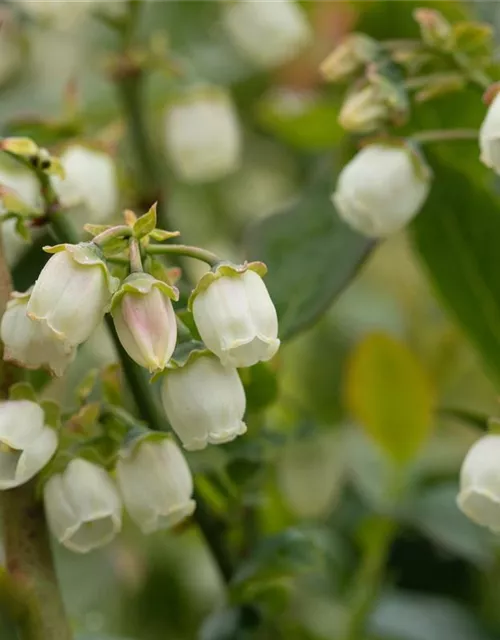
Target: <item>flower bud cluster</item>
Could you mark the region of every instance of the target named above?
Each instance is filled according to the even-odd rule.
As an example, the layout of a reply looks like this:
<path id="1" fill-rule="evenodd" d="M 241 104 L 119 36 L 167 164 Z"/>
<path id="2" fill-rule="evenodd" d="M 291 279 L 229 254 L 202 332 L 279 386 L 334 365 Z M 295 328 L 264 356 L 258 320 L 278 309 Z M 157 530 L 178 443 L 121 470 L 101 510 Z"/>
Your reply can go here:
<path id="1" fill-rule="evenodd" d="M 140 366 L 161 379 L 161 396 L 166 414 L 185 449 L 194 450 L 231 441 L 247 429 L 244 420 L 247 398 L 237 369 L 271 359 L 279 348 L 277 313 L 262 278 L 267 268 L 261 263 L 238 265 L 219 262 L 200 279 L 188 303 L 201 341 L 186 340 L 177 345 L 178 323 L 173 304 L 178 298 L 177 288 L 143 270 L 141 254 L 150 245 L 140 240 L 150 234 L 163 240 L 174 234 L 154 229 L 154 210 L 126 225 L 99 230 L 93 242 L 45 248 L 52 255 L 32 288 L 25 293 L 14 293 L 1 322 L 0 332 L 4 347 L 4 358 L 27 368 L 43 367 L 60 376 L 75 357 L 77 347 L 86 341 L 109 311 L 123 349 Z M 194 512 L 192 475 L 180 448 L 166 435 L 142 430 L 139 435 L 126 433 L 105 467 L 62 438 L 58 452 L 58 432 L 46 424 L 42 408 L 35 402 L 24 400 L 0 404 L 0 489 L 12 488 L 34 477 L 54 458 L 42 476 L 44 501 L 48 522 L 55 537 L 70 550 L 84 553 L 109 542 L 121 529 L 123 506 L 144 533 L 174 526 Z M 127 247 L 131 273 L 121 281 L 111 275 L 106 243 L 111 239 Z"/>

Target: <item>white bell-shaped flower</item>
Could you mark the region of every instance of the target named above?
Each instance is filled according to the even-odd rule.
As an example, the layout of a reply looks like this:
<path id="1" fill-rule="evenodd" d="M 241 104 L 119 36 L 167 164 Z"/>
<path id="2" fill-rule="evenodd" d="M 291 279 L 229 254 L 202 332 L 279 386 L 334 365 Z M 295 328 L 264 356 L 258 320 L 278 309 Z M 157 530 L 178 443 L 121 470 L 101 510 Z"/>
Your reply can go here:
<path id="1" fill-rule="evenodd" d="M 169 103 L 165 115 L 165 144 L 172 167 L 181 180 L 190 183 L 208 182 L 218 180 L 238 170 L 241 158 L 241 131 L 236 112 L 229 95 L 224 89 L 214 86 L 193 87 L 178 95 Z"/>
<path id="2" fill-rule="evenodd" d="M 57 376 L 62 376 L 66 368 L 74 359 L 76 352 L 75 348 L 67 345 L 56 336 L 45 324 L 30 319 L 26 314 L 30 293 L 21 294 L 16 292 L 12 295 L 0 324 L 0 336 L 4 346 L 3 360 L 12 361 L 25 368 L 32 369 L 43 367 L 47 368 Z"/>
<path id="3" fill-rule="evenodd" d="M 460 490 L 457 500 L 458 506 L 465 515 L 473 521 L 494 531 L 500 533 L 500 435 L 490 435 L 482 436 L 469 450 L 462 465 L 460 476 Z"/>
<path id="4" fill-rule="evenodd" d="M 253 263 L 247 266 L 220 265 L 215 272 L 208 273 L 201 279 L 192 295 L 190 303 L 198 330 L 207 348 L 219 357 L 223 365 L 235 367 L 249 367 L 260 361 L 266 361 L 272 358 L 279 348 L 277 312 L 260 274 L 266 272 L 261 263 Z"/>
<path id="5" fill-rule="evenodd" d="M 332 199 L 339 215 L 347 224 L 360 233 L 373 237 L 383 237 L 399 231 L 416 215 L 424 203 L 430 188 L 430 173 L 425 164 L 413 151 L 403 146 L 387 146 L 380 144 L 372 144 L 362 149 L 341 171 Z"/>
<path id="6" fill-rule="evenodd" d="M 49 462 L 56 450 L 58 442 L 57 434 L 53 429 L 45 424 L 44 410 L 36 403 L 26 400 L 0 402 L 0 490 L 9 489 L 23 484 L 32 478 Z"/>
<path id="7" fill-rule="evenodd" d="M 246 405 L 246 399 L 243 386 L 236 369 L 223 366 L 212 353 L 192 354 L 183 367 L 167 369 L 163 378 L 162 395 L 163 404 L 168 418 L 174 430 L 187 450 L 198 450 L 206 447 L 207 443 L 220 444 L 231 441 L 246 431 L 246 426 L 243 421 Z"/>
<path id="8" fill-rule="evenodd" d="M 267 68 L 283 64 L 297 57 L 312 41 L 312 30 L 303 11 L 298 4 L 291 0 L 276 0 L 263 2 L 259 0 L 237 0 L 227 4 L 223 11 L 223 24 L 231 40 L 238 49 L 255 65 Z"/>
<path id="9" fill-rule="evenodd" d="M 86 208 L 87 222 L 104 223 L 117 213 L 119 200 L 119 192 L 116 165 L 114 159 L 105 152 L 80 145 L 71 145 L 60 155 L 60 160 L 65 173 L 64 179 L 57 176 L 53 176 L 53 184 L 63 207 L 74 207 L 80 205 Z"/>
<path id="10" fill-rule="evenodd" d="M 500 174 L 500 93 L 497 93 L 490 105 L 479 131 L 480 159 L 486 166 L 492 169 L 498 174 Z"/>
<path id="11" fill-rule="evenodd" d="M 196 505 L 192 498 L 193 490 L 193 479 L 187 463 L 181 451 L 172 439 L 155 437 L 141 439 L 130 447 L 121 451 L 116 467 L 116 477 L 125 508 L 131 517 L 145 534 L 173 527 L 192 514 Z"/>
<path id="12" fill-rule="evenodd" d="M 84 459 L 76 458 L 71 461 L 63 472 L 50 477 L 44 487 L 44 501 L 47 518 L 50 529 L 59 542 L 72 551 L 85 553 L 109 543 L 121 529 L 122 515 L 122 507 L 118 490 L 105 469 Z"/>
<path id="13" fill-rule="evenodd" d="M 75 346 L 84 342 L 101 322 L 109 306 L 112 295 L 118 286 L 118 280 L 110 275 L 106 265 L 98 255 L 96 247 L 90 243 L 84 243 L 77 245 L 59 245 L 49 250 L 54 253 L 43 269 L 33 288 L 27 308 L 27 314 L 31 319 L 44 324 L 56 336 L 68 346 Z"/>
<path id="14" fill-rule="evenodd" d="M 112 305 L 112 315 L 117 333 L 123 346 L 131 358 L 140 365 L 146 368 L 151 372 L 155 372 L 163 370 L 171 357 L 175 347 L 177 335 L 177 323 L 171 300 L 178 297 L 176 289 L 146 273 L 133 273 L 124 282 L 113 298 Z"/>

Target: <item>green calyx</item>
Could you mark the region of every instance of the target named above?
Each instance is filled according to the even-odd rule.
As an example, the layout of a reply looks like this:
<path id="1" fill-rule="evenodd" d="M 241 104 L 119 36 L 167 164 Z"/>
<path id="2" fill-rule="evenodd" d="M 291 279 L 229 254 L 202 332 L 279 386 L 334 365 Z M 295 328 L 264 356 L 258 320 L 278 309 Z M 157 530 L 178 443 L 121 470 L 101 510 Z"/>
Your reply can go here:
<path id="1" fill-rule="evenodd" d="M 179 298 L 179 293 L 177 288 L 163 281 L 159 280 L 144 272 L 136 272 L 128 276 L 121 285 L 118 290 L 114 295 L 111 304 L 111 313 L 126 294 L 143 296 L 149 294 L 153 288 L 158 288 L 164 295 L 176 302 Z"/>
<path id="2" fill-rule="evenodd" d="M 52 246 L 46 246 L 42 249 L 48 253 L 55 254 L 64 251 L 68 252 L 73 261 L 84 267 L 90 267 L 97 266 L 101 268 L 105 276 L 108 288 L 110 293 L 114 293 L 118 288 L 119 284 L 119 278 L 112 277 L 102 257 L 102 253 L 94 243 L 90 242 L 83 242 L 78 244 L 60 244 Z"/>
<path id="3" fill-rule="evenodd" d="M 137 452 L 141 445 L 147 442 L 159 442 L 172 438 L 168 433 L 154 432 L 145 428 L 141 429 L 138 428 L 137 430 L 133 429 L 126 434 L 121 447 L 118 452 L 118 457 L 122 459 L 128 459 L 134 456 Z"/>
<path id="4" fill-rule="evenodd" d="M 249 270 L 253 271 L 263 278 L 267 272 L 267 266 L 262 262 L 246 262 L 241 265 L 236 265 L 232 263 L 226 263 L 224 262 L 219 264 L 210 271 L 202 276 L 197 285 L 191 294 L 188 303 L 188 309 L 192 311 L 192 306 L 195 299 L 199 294 L 207 290 L 210 285 L 217 280 L 223 277 L 228 277 L 237 278 Z"/>
<path id="5" fill-rule="evenodd" d="M 155 382 L 163 377 L 163 376 L 168 375 L 169 371 L 180 369 L 188 365 L 201 357 L 215 357 L 205 346 L 202 342 L 193 340 L 188 342 L 178 343 L 174 352 L 165 369 L 154 374 L 151 379 L 151 382 Z"/>

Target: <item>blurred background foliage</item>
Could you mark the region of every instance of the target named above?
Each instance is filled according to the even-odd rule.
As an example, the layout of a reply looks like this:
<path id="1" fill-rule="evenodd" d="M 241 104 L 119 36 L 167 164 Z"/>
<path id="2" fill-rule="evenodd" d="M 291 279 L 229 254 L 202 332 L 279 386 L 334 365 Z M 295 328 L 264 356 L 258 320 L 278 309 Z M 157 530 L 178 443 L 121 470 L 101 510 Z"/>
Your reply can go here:
<path id="1" fill-rule="evenodd" d="M 248 399 L 248 433 L 236 442 L 188 456 L 200 490 L 220 525 L 217 535 L 232 564 L 232 579 L 226 584 L 194 524 L 146 538 L 129 525 L 114 545 L 82 558 L 56 548 L 58 570 L 69 611 L 82 640 L 243 640 L 248 638 L 304 640 L 486 640 L 500 637 L 500 561 L 498 541 L 465 519 L 455 505 L 459 465 L 487 416 L 499 413 L 495 384 L 500 377 L 500 278 L 498 274 L 499 202 L 493 176 L 479 165 L 476 143 L 440 143 L 428 155 L 436 177 L 429 201 L 409 231 L 377 245 L 353 233 L 335 217 L 329 198 L 337 171 L 357 148 L 336 122 L 344 92 L 321 83 L 317 66 L 344 34 L 355 29 L 383 39 L 418 38 L 413 9 L 433 5 L 451 19 L 477 18 L 500 24 L 500 7 L 494 2 L 372 0 L 368 2 L 301 2 L 314 33 L 314 43 L 293 62 L 265 72 L 255 67 L 233 48 L 220 24 L 220 2 L 184 0 L 142 3 L 138 42 L 186 59 L 195 75 L 231 88 L 245 132 L 244 158 L 239 171 L 219 182 L 200 186 L 182 185 L 158 159 L 167 193 L 168 224 L 188 243 L 201 244 L 231 259 L 260 258 L 269 265 L 268 285 L 279 313 L 283 346 L 274 361 L 242 372 Z M 27 135 L 56 151 L 72 140 L 99 140 L 113 150 L 120 163 L 122 207 L 140 205 L 143 191 L 133 151 L 126 140 L 122 103 L 106 71 L 120 41 L 108 23 L 123 10 L 123 2 L 43 2 L 24 0 L 0 5 L 3 38 L 0 45 L 0 126 L 2 135 Z M 415 106 L 405 132 L 444 127 L 478 127 L 485 111 L 480 93 L 474 88 Z M 65 378 L 45 386 L 45 393 L 70 405 L 76 387 L 90 368 L 111 364 L 117 358 L 103 328 L 89 341 Z M 162 138 L 162 112 L 175 82 L 159 65 L 147 73 L 143 108 L 153 141 Z M 13 250 L 14 278 L 19 289 L 30 286 L 42 262 L 43 231 L 36 233 L 34 246 Z M 0 623 L 0 638 L 15 638 L 7 615 Z M 191 263 L 184 265 L 192 277 L 199 275 Z"/>

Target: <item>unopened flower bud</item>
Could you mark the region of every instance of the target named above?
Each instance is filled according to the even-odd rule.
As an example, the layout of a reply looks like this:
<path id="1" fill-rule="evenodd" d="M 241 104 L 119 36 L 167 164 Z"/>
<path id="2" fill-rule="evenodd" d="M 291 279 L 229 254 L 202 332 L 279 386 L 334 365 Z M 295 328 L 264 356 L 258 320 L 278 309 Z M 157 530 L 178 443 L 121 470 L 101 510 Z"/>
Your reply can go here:
<path id="1" fill-rule="evenodd" d="M 82 205 L 85 209 L 89 222 L 100 223 L 108 221 L 113 215 L 117 213 L 119 197 L 116 166 L 112 157 L 105 152 L 78 145 L 71 145 L 59 157 L 65 173 L 64 180 L 57 176 L 52 177 L 54 187 L 64 208 Z"/>
<path id="2" fill-rule="evenodd" d="M 58 441 L 56 432 L 50 427 L 45 425 L 44 411 L 37 403 L 26 400 L 0 402 L 0 490 L 9 489 L 23 484 L 32 478 L 49 462 L 56 450 Z"/>
<path id="3" fill-rule="evenodd" d="M 109 543 L 121 529 L 121 501 L 116 487 L 104 468 L 80 458 L 76 458 L 71 461 L 63 472 L 50 477 L 44 487 L 44 501 L 47 518 L 50 529 L 59 542 L 72 551 L 85 553 Z"/>
<path id="4" fill-rule="evenodd" d="M 453 42 L 453 31 L 450 22 L 445 18 L 441 12 L 430 8 L 420 8 L 414 11 L 414 16 L 420 27 L 422 39 L 426 45 L 443 50 L 449 50 Z"/>
<path id="5" fill-rule="evenodd" d="M 377 86 L 371 85 L 367 85 L 363 89 L 351 93 L 344 102 L 341 108 L 338 119 L 339 124 L 347 131 L 355 133 L 366 133 L 380 128 L 389 118 L 390 111 L 384 97 Z"/>
<path id="6" fill-rule="evenodd" d="M 487 113 L 484 119 L 479 132 L 480 158 L 483 163 L 488 167 L 492 169 L 495 173 L 500 174 L 500 93 L 496 93 L 490 105 Z"/>
<path id="7" fill-rule="evenodd" d="M 266 68 L 277 66 L 289 61 L 296 57 L 312 41 L 312 31 L 303 11 L 293 0 L 274 0 L 270 2 L 264 2 L 257 0 L 239 0 L 227 4 L 223 12 L 223 24 L 234 45 L 252 62 L 256 65 Z"/>
<path id="8" fill-rule="evenodd" d="M 460 490 L 457 500 L 458 506 L 465 515 L 478 524 L 487 527 L 496 533 L 500 533 L 500 435 L 491 435 L 482 436 L 469 450 L 462 465 L 460 476 Z"/>
<path id="9" fill-rule="evenodd" d="M 13 361 L 25 368 L 32 369 L 46 367 L 57 376 L 61 376 L 69 364 L 73 361 L 76 354 L 76 349 L 60 340 L 45 324 L 30 319 L 27 315 L 27 308 L 30 296 L 29 292 L 22 294 L 16 292 L 12 295 L 0 324 L 0 333 L 1 339 L 4 344 L 4 360 Z"/>
<path id="10" fill-rule="evenodd" d="M 404 146 L 388 146 L 380 144 L 373 144 L 364 148 L 344 167 L 339 176 L 336 189 L 332 197 L 333 202 L 340 217 L 355 230 L 365 235 L 375 237 L 383 237 L 399 231 L 418 213 L 428 194 L 430 186 L 430 173 L 424 161 L 412 150 Z"/>
<path id="11" fill-rule="evenodd" d="M 140 365 L 146 368 L 151 372 L 155 372 L 163 370 L 171 357 L 175 347 L 177 335 L 177 329 L 176 318 L 171 300 L 178 297 L 176 289 L 146 273 L 133 273 L 124 282 L 113 298 L 111 311 L 118 336 L 123 346 L 131 358 Z"/>
<path id="12" fill-rule="evenodd" d="M 261 276 L 266 272 L 265 266 L 260 263 L 253 264 L 238 267 L 230 264 L 219 265 L 214 272 L 209 273 L 202 277 L 191 297 L 190 304 L 199 333 L 208 349 L 219 357 L 223 365 L 235 367 L 249 367 L 260 361 L 266 361 L 272 358 L 279 348 L 277 312 Z"/>
<path id="13" fill-rule="evenodd" d="M 125 507 L 131 517 L 145 534 L 173 527 L 192 514 L 196 505 L 192 498 L 193 490 L 193 482 L 190 470 L 182 453 L 173 440 L 167 437 L 160 439 L 157 435 L 153 438 L 143 438 L 130 447 L 121 451 L 116 466 L 116 477 Z"/>
<path id="14" fill-rule="evenodd" d="M 224 89 L 215 86 L 191 87 L 180 94 L 168 105 L 165 116 L 165 141 L 168 155 L 174 170 L 182 181 L 193 183 L 208 182 L 218 180 L 235 171 L 239 167 L 241 151 L 241 131 L 236 112 L 229 95 Z"/>
<path id="15" fill-rule="evenodd" d="M 118 286 L 118 280 L 110 275 L 108 269 L 98 253 L 98 249 L 91 243 L 84 243 L 77 245 L 58 245 L 50 249 L 53 254 L 43 269 L 33 288 L 27 308 L 27 314 L 31 319 L 42 323 L 62 341 L 67 345 L 75 346 L 84 342 L 101 322 L 109 306 L 112 295 Z"/>
<path id="16" fill-rule="evenodd" d="M 379 53 L 380 45 L 373 38 L 361 33 L 353 33 L 344 38 L 340 43 L 327 57 L 320 65 L 320 71 L 325 80 L 333 82 L 343 81 L 348 79 L 362 69 L 362 67 L 375 59 Z"/>
<path id="17" fill-rule="evenodd" d="M 172 427 L 187 450 L 203 449 L 208 444 L 221 444 L 232 440 L 246 431 L 246 426 L 243 420 L 246 404 L 244 389 L 236 369 L 223 366 L 215 356 L 209 353 L 192 355 L 183 367 L 167 369 L 163 380 L 162 394 L 163 404 Z"/>

